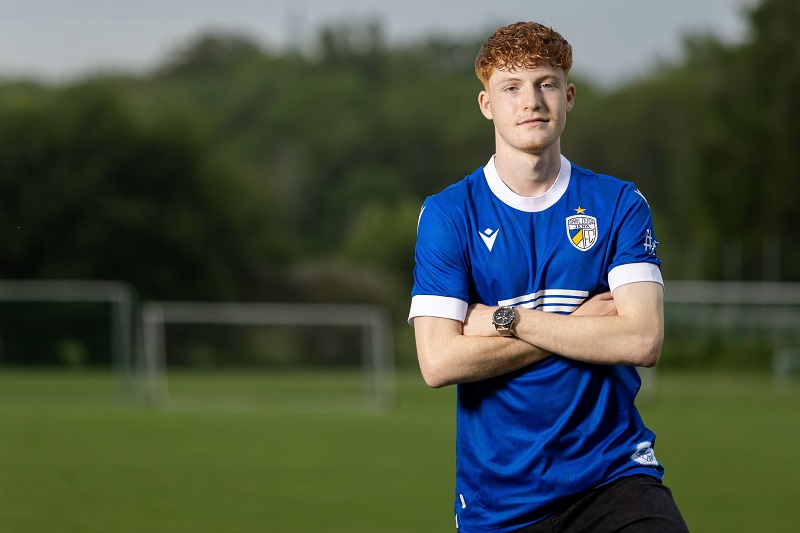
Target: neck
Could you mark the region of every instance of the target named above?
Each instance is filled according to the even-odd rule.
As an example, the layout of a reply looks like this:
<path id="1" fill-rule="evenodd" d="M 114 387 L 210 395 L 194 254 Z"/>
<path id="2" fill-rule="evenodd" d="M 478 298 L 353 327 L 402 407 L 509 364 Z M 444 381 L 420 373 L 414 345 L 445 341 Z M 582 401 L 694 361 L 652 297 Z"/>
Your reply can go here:
<path id="1" fill-rule="evenodd" d="M 504 150 L 498 145 L 495 157 L 495 164 L 498 174 L 506 185 L 516 194 L 527 197 L 534 197 L 543 195 L 550 189 L 557 179 L 561 166 L 560 144 L 556 143 L 548 149 L 537 153 L 527 153 L 514 150 Z"/>

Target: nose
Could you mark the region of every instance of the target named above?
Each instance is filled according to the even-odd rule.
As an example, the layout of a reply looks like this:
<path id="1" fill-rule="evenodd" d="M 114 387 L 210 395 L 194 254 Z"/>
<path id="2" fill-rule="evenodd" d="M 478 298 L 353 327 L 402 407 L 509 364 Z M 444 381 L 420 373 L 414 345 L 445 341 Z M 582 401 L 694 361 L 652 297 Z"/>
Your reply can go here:
<path id="1" fill-rule="evenodd" d="M 530 87 L 525 90 L 525 96 L 524 103 L 526 109 L 535 110 L 540 107 L 540 96 L 537 91 L 536 87 Z"/>

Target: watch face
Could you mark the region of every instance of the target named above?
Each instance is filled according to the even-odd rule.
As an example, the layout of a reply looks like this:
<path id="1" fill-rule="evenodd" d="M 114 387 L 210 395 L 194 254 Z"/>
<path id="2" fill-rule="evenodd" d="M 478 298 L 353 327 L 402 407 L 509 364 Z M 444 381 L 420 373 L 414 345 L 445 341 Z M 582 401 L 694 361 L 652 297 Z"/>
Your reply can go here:
<path id="1" fill-rule="evenodd" d="M 494 311 L 493 316 L 493 321 L 495 325 L 503 327 L 509 326 L 513 322 L 514 318 L 514 312 L 513 308 L 509 307 L 501 307 Z"/>

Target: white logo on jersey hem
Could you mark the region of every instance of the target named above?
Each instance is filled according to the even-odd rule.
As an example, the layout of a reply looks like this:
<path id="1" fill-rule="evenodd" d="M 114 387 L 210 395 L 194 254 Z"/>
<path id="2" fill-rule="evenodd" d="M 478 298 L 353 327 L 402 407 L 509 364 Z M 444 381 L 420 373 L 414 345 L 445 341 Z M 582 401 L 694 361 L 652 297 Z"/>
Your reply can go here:
<path id="1" fill-rule="evenodd" d="M 497 236 L 499 232 L 499 227 L 496 231 L 488 228 L 483 231 L 478 233 L 482 239 L 490 252 L 491 252 L 495 242 Z"/>
<path id="2" fill-rule="evenodd" d="M 644 466 L 658 466 L 659 464 L 655 457 L 654 451 L 652 447 L 652 442 L 646 441 L 637 445 L 637 449 L 631 456 L 632 460 Z"/>

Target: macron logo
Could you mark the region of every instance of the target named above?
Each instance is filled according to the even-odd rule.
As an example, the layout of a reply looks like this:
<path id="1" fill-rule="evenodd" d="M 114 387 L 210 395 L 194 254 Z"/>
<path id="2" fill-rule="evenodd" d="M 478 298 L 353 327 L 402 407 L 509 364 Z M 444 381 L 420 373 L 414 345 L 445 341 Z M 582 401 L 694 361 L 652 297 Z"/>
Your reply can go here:
<path id="1" fill-rule="evenodd" d="M 499 232 L 499 227 L 496 231 L 489 228 L 486 228 L 483 232 L 479 232 L 480 237 L 482 238 L 489 251 L 491 252 L 495 242 L 497 236 Z"/>

